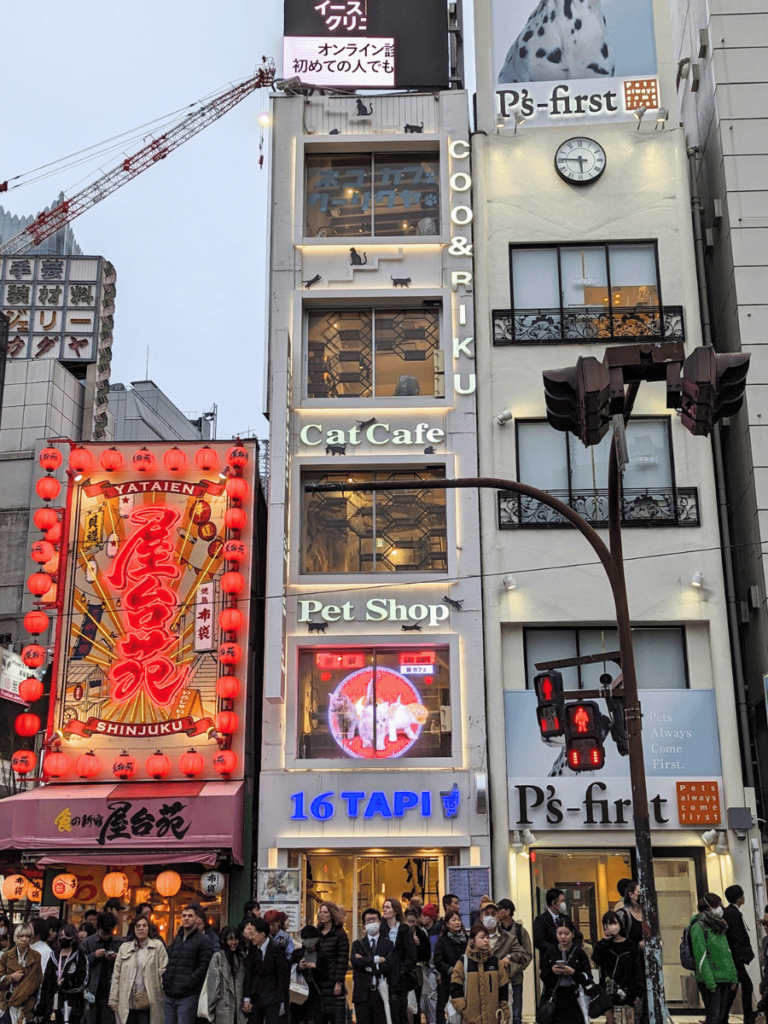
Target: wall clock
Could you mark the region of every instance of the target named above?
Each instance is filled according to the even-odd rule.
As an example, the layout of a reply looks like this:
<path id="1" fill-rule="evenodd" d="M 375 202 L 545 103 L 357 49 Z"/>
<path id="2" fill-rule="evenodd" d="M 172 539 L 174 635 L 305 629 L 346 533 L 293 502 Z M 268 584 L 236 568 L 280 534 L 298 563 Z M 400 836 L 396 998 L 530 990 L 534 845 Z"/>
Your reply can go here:
<path id="1" fill-rule="evenodd" d="M 577 137 L 564 141 L 558 148 L 555 155 L 555 168 L 562 179 L 571 184 L 580 185 L 594 182 L 602 175 L 606 165 L 606 154 L 601 145 L 593 140 L 583 137 Z"/>

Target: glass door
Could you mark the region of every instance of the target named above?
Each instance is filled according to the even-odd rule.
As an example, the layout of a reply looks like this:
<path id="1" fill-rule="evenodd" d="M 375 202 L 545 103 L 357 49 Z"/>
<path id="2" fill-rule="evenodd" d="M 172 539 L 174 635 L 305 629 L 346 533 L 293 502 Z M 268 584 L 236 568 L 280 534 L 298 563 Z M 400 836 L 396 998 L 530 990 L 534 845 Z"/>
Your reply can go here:
<path id="1" fill-rule="evenodd" d="M 654 871 L 656 884 L 662 944 L 665 955 L 663 969 L 665 990 L 668 1004 L 679 1007 L 696 1008 L 701 1005 L 694 976 L 680 965 L 677 953 L 682 932 L 696 909 L 697 901 L 696 866 L 693 858 L 678 857 L 662 858 L 654 857 Z"/>

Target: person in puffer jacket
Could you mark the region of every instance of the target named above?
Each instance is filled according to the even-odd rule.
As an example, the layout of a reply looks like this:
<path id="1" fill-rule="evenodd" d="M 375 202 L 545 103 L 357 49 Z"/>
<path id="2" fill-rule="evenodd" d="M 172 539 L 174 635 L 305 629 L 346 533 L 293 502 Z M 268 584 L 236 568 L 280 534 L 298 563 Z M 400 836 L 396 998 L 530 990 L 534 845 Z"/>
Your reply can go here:
<path id="1" fill-rule="evenodd" d="M 643 999 L 645 977 L 641 954 L 636 942 L 627 938 L 622 934 L 620 917 L 613 911 L 609 911 L 603 915 L 602 921 L 604 936 L 597 944 L 592 955 L 593 962 L 600 969 L 600 983 L 610 997 L 614 1006 L 635 1006 L 635 999 Z M 606 1024 L 613 1024 L 615 1012 L 611 1009 L 606 1011 Z"/>
<path id="2" fill-rule="evenodd" d="M 162 986 L 165 993 L 164 1016 L 165 1024 L 194 1024 L 197 1014 L 198 1000 L 204 984 L 213 951 L 213 947 L 207 936 L 198 930 L 197 909 L 191 903 L 181 910 L 181 928 L 168 949 L 168 962 L 162 977 Z"/>
<path id="3" fill-rule="evenodd" d="M 738 976 L 726 935 L 728 925 L 723 919 L 722 901 L 716 894 L 708 893 L 698 903 L 698 913 L 690 919 L 690 936 L 696 965 L 696 981 L 705 1006 L 705 1024 L 724 1024 L 728 1019 L 731 990 L 738 984 Z"/>
<path id="4" fill-rule="evenodd" d="M 450 999 L 454 1009 L 462 1016 L 462 1024 L 500 1024 L 509 1024 L 510 1017 L 509 998 L 509 978 L 506 968 L 491 951 L 489 931 L 479 920 L 472 927 L 464 956 L 457 961 L 451 976 Z M 466 976 L 464 957 L 466 955 Z"/>

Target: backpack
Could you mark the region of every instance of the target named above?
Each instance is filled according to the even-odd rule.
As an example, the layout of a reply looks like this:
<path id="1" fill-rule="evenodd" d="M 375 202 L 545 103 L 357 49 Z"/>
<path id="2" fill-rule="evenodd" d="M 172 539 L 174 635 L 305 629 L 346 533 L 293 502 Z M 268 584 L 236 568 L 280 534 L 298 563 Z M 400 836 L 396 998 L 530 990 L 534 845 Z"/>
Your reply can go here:
<path id="1" fill-rule="evenodd" d="M 706 934 L 705 937 L 705 951 L 698 965 L 697 965 L 694 954 L 691 936 L 691 925 L 684 927 L 679 948 L 679 957 L 681 966 L 686 970 L 694 972 L 701 967 L 703 961 L 707 954 L 706 945 Z"/>

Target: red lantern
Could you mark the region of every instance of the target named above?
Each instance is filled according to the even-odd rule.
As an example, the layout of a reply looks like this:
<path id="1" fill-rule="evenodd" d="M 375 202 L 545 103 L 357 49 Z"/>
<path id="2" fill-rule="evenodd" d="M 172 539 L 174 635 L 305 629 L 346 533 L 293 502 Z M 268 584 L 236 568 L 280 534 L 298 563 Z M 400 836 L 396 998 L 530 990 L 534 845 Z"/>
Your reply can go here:
<path id="1" fill-rule="evenodd" d="M 54 544 L 60 543 L 62 535 L 62 526 L 61 522 L 57 520 L 57 521 L 51 528 L 47 530 L 44 536 L 46 540 Z"/>
<path id="2" fill-rule="evenodd" d="M 37 644 L 31 644 L 23 648 L 21 655 L 22 661 L 30 668 L 36 669 L 45 664 L 47 656 L 45 648 Z"/>
<path id="3" fill-rule="evenodd" d="M 46 755 L 43 762 L 43 770 L 45 774 L 51 778 L 61 778 L 68 772 L 70 765 L 70 758 L 65 754 L 58 751 L 53 751 Z"/>
<path id="4" fill-rule="evenodd" d="M 46 447 L 41 452 L 39 458 L 39 465 L 47 472 L 51 472 L 60 467 L 63 461 L 63 457 L 61 453 L 58 449 L 51 447 Z"/>
<path id="5" fill-rule="evenodd" d="M 233 700 L 239 695 L 241 688 L 241 684 L 239 680 L 236 676 L 222 676 L 217 680 L 216 689 L 217 695 L 224 700 Z"/>
<path id="6" fill-rule="evenodd" d="M 26 704 L 32 704 L 42 697 L 44 690 L 43 683 L 35 677 L 28 677 L 19 683 L 19 695 Z"/>
<path id="7" fill-rule="evenodd" d="M 30 575 L 28 579 L 28 589 L 35 597 L 41 597 L 49 591 L 53 583 L 52 578 L 46 573 L 38 572 Z"/>
<path id="8" fill-rule="evenodd" d="M 93 751 L 90 751 L 77 758 L 75 765 L 75 771 L 79 777 L 85 779 L 92 778 L 97 775 L 100 769 L 100 761 Z"/>
<path id="9" fill-rule="evenodd" d="M 33 518 L 34 523 L 37 528 L 43 531 L 49 530 L 58 523 L 58 516 L 56 512 L 48 506 L 35 511 Z"/>
<path id="10" fill-rule="evenodd" d="M 20 775 L 25 775 L 33 771 L 36 765 L 36 756 L 34 752 L 29 750 L 20 750 L 12 753 L 11 764 L 13 771 Z"/>
<path id="11" fill-rule="evenodd" d="M 221 578 L 221 588 L 224 593 L 231 594 L 238 594 L 244 589 L 245 583 L 244 577 L 238 572 L 232 572 L 224 573 Z"/>
<path id="12" fill-rule="evenodd" d="M 39 635 L 47 630 L 49 623 L 48 615 L 40 611 L 33 610 L 26 614 L 24 621 L 24 627 L 31 635 Z"/>
<path id="13" fill-rule="evenodd" d="M 242 530 L 246 524 L 247 518 L 245 511 L 237 506 L 226 510 L 224 517 L 226 527 L 233 530 Z"/>
<path id="14" fill-rule="evenodd" d="M 42 500 L 47 501 L 53 500 L 59 495 L 61 488 L 60 482 L 55 477 L 47 476 L 37 480 L 35 487 L 38 495 Z"/>
<path id="15" fill-rule="evenodd" d="M 234 771 L 237 765 L 237 756 L 232 750 L 221 750 L 214 755 L 213 762 L 214 769 L 221 775 L 229 775 Z"/>
<path id="16" fill-rule="evenodd" d="M 234 665 L 238 663 L 242 656 L 242 649 L 240 645 L 234 642 L 228 642 L 221 645 L 219 649 L 219 659 L 222 665 Z"/>
<path id="17" fill-rule="evenodd" d="M 40 731 L 41 725 L 40 718 L 36 715 L 27 712 L 17 716 L 15 723 L 15 730 L 17 734 L 23 737 L 28 738 L 35 736 Z"/>
<path id="18" fill-rule="evenodd" d="M 59 553 L 55 551 L 50 560 L 44 563 L 44 570 L 54 576 L 58 573 L 59 565 Z"/>
<path id="19" fill-rule="evenodd" d="M 133 469 L 142 472 L 154 471 L 156 464 L 155 456 L 145 446 L 135 453 L 132 460 Z"/>
<path id="20" fill-rule="evenodd" d="M 205 761 L 204 756 L 191 747 L 188 751 L 181 755 L 179 762 L 179 766 L 182 773 L 190 779 L 200 774 L 205 769 Z"/>
<path id="21" fill-rule="evenodd" d="M 213 523 L 208 522 L 201 524 L 198 528 L 198 535 L 202 541 L 211 541 L 216 535 L 216 527 Z"/>
<path id="22" fill-rule="evenodd" d="M 134 776 L 137 769 L 137 765 L 136 760 L 124 750 L 119 757 L 115 760 L 112 766 L 112 771 L 116 778 L 124 781 Z"/>
<path id="23" fill-rule="evenodd" d="M 223 547 L 223 541 L 217 536 L 208 546 L 207 550 L 208 556 L 212 559 L 216 559 L 221 556 Z"/>
<path id="24" fill-rule="evenodd" d="M 113 447 L 103 451 L 99 460 L 102 467 L 106 472 L 116 472 L 124 469 L 124 459 L 122 453 Z"/>
<path id="25" fill-rule="evenodd" d="M 74 700 L 79 701 L 83 700 L 84 693 L 84 689 L 82 684 L 78 684 L 74 687 L 73 694 Z"/>
<path id="26" fill-rule="evenodd" d="M 148 774 L 156 780 L 164 778 L 169 775 L 171 768 L 171 760 L 158 749 L 156 752 L 146 759 L 146 769 Z"/>
<path id="27" fill-rule="evenodd" d="M 236 632 L 244 626 L 245 617 L 242 611 L 237 608 L 224 608 L 220 614 L 219 621 L 221 628 L 226 632 Z"/>
<path id="28" fill-rule="evenodd" d="M 249 491 L 247 482 L 241 477 L 229 477 L 226 482 L 225 487 L 227 495 L 233 500 L 237 500 L 241 501 L 247 498 Z"/>
<path id="29" fill-rule="evenodd" d="M 49 562 L 56 553 L 53 545 L 49 542 L 45 540 L 38 540 L 33 543 L 30 551 L 31 557 L 36 563 L 43 564 Z"/>
<path id="30" fill-rule="evenodd" d="M 90 451 L 82 447 L 76 447 L 71 451 L 69 461 L 70 467 L 76 474 L 84 474 L 88 472 L 92 469 L 94 461 L 93 457 Z"/>
<path id="31" fill-rule="evenodd" d="M 179 472 L 185 469 L 187 462 L 186 455 L 177 447 L 173 447 L 164 454 L 163 461 L 165 468 L 172 472 Z"/>
<path id="32" fill-rule="evenodd" d="M 247 555 L 246 545 L 241 540 L 229 540 L 225 543 L 223 553 L 225 559 L 234 563 L 238 563 L 244 560 Z"/>
<path id="33" fill-rule="evenodd" d="M 248 451 L 240 445 L 236 445 L 227 452 L 227 463 L 232 467 L 241 468 L 247 465 L 249 458 Z"/>
<path id="34" fill-rule="evenodd" d="M 195 461 L 198 468 L 206 472 L 215 468 L 218 464 L 218 456 L 215 450 L 206 444 L 195 454 Z"/>
<path id="35" fill-rule="evenodd" d="M 215 718 L 215 727 L 217 731 L 226 735 L 231 735 L 237 731 L 239 724 L 239 719 L 237 714 L 232 711 L 220 711 Z"/>
<path id="36" fill-rule="evenodd" d="M 193 523 L 200 525 L 208 522 L 211 517 L 211 507 L 207 502 L 202 499 L 198 499 L 192 507 L 190 515 Z"/>

